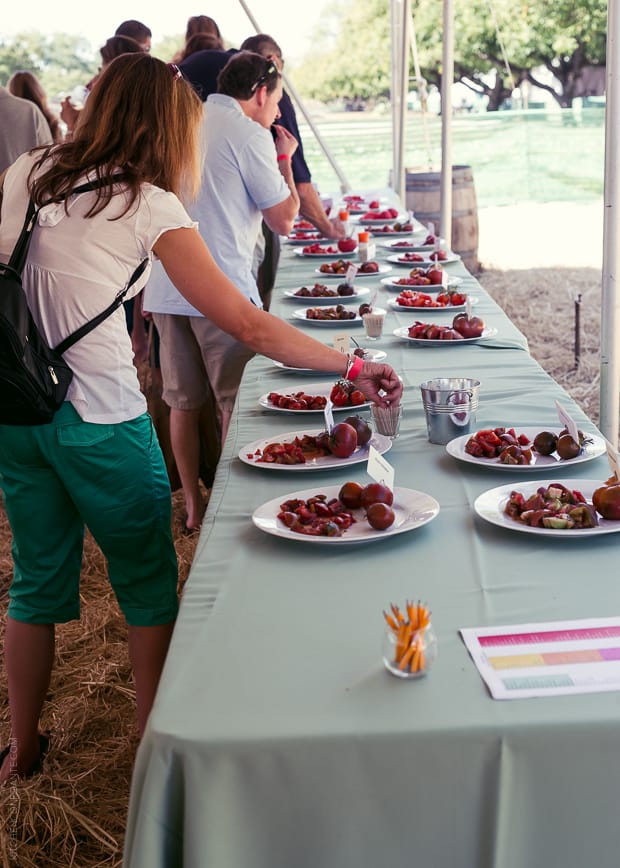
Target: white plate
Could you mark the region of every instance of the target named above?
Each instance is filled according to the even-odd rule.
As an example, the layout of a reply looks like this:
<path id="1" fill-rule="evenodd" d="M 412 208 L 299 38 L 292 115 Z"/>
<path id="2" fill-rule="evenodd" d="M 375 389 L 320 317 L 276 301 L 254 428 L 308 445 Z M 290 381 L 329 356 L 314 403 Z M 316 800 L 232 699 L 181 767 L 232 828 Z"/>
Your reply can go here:
<path id="1" fill-rule="evenodd" d="M 432 252 L 434 248 L 434 244 L 421 244 L 413 239 L 404 243 L 407 245 L 403 247 L 403 243 L 395 240 L 379 242 L 380 246 L 396 251 L 411 252 L 419 253 L 428 251 Z"/>
<path id="2" fill-rule="evenodd" d="M 389 273 L 392 269 L 392 267 L 383 263 L 379 265 L 379 270 L 376 272 L 367 273 L 358 271 L 355 276 L 355 279 L 376 278 L 383 274 Z M 317 268 L 313 271 L 323 279 L 327 279 L 331 280 L 336 279 L 344 282 L 346 275 L 344 274 L 333 274 L 322 272 Z M 359 262 L 354 264 L 359 265 Z"/>
<path id="3" fill-rule="evenodd" d="M 262 450 L 270 444 L 275 443 L 291 442 L 297 437 L 301 437 L 306 434 L 313 435 L 318 435 L 322 429 L 308 431 L 295 431 L 276 434 L 269 438 L 260 439 L 248 444 L 239 451 L 238 456 L 243 463 L 263 469 L 281 471 L 304 472 L 322 470 L 339 469 L 367 461 L 370 444 L 382 455 L 392 447 L 392 442 L 389 437 L 374 432 L 371 441 L 363 447 L 358 447 L 350 457 L 345 459 L 330 455 L 310 460 L 303 464 L 287 465 L 272 463 L 265 463 L 257 461 L 255 456 L 256 450 Z"/>
<path id="4" fill-rule="evenodd" d="M 481 336 L 474 338 L 464 338 L 461 340 L 443 340 L 435 339 L 413 338 L 409 337 L 408 332 L 408 327 L 402 327 L 393 331 L 394 336 L 414 344 L 415 345 L 436 347 L 451 346 L 458 346 L 475 343 L 488 338 L 494 337 L 497 333 L 497 328 L 485 328 Z"/>
<path id="5" fill-rule="evenodd" d="M 532 481 L 515 482 L 488 490 L 479 496 L 474 503 L 474 510 L 481 518 L 490 523 L 507 529 L 547 537 L 560 537 L 571 540 L 620 532 L 620 521 L 606 520 L 599 516 L 599 526 L 592 528 L 585 528 L 569 530 L 533 527 L 511 518 L 504 513 L 505 505 L 512 491 L 519 491 L 527 497 L 536 492 L 539 487 L 552 485 L 557 480 L 536 480 Z M 594 490 L 604 484 L 602 480 L 566 479 L 558 480 L 569 489 L 578 489 L 590 502 Z"/>
<path id="6" fill-rule="evenodd" d="M 431 265 L 437 265 L 441 266 L 447 264 L 455 262 L 461 259 L 460 255 L 452 252 L 447 254 L 446 259 L 436 261 L 435 259 L 430 259 L 430 255 L 419 254 L 424 258 L 416 261 L 409 261 L 403 260 L 399 254 L 394 254 L 387 257 L 388 262 L 389 262 L 412 269 L 418 267 L 427 267 Z"/>
<path id="7" fill-rule="evenodd" d="M 388 302 L 389 305 L 393 310 L 412 313 L 423 311 L 441 312 L 447 311 L 447 312 L 464 310 L 466 307 L 466 303 L 459 305 L 448 305 L 441 307 L 418 307 L 401 305 L 397 304 L 396 298 Z M 469 296 L 470 305 L 474 306 L 479 301 L 478 297 L 473 296 Z M 415 290 L 415 287 L 403 287 L 403 289 L 411 289 Z M 421 292 L 425 292 L 424 288 L 421 288 Z"/>
<path id="8" fill-rule="evenodd" d="M 400 278 L 396 276 L 386 278 L 382 278 L 380 282 L 384 286 L 390 289 L 401 291 L 406 289 L 424 292 L 428 294 L 438 293 L 444 291 L 445 287 L 441 285 L 435 285 L 431 284 L 427 285 L 399 284 L 395 282 Z M 454 288 L 463 284 L 463 278 L 457 277 L 447 277 L 447 288 Z"/>
<path id="9" fill-rule="evenodd" d="M 260 397 L 258 403 L 263 408 L 277 413 L 300 414 L 324 414 L 324 409 L 297 410 L 282 408 L 274 406 L 268 399 L 270 393 L 266 393 Z M 329 397 L 334 384 L 327 385 L 325 382 L 306 385 L 303 390 L 307 395 Z M 356 413 L 357 411 L 366 409 L 370 406 L 371 402 L 367 401 L 358 405 L 332 406 L 332 411 L 337 412 L 344 411 L 348 411 L 349 415 Z M 290 394 L 302 391 L 301 389 L 297 388 L 292 392 L 280 392 L 280 394 Z"/>
<path id="10" fill-rule="evenodd" d="M 532 464 L 526 465 L 510 465 L 501 463 L 498 458 L 489 459 L 475 457 L 466 452 L 464 447 L 469 439 L 473 436 L 475 432 L 455 438 L 446 445 L 446 450 L 450 455 L 458 460 L 495 470 L 516 472 L 561 470 L 570 472 L 570 466 L 592 460 L 606 453 L 605 441 L 597 435 L 588 433 L 587 435 L 593 442 L 584 445 L 582 452 L 575 458 L 568 460 L 561 460 L 556 453 L 546 456 L 540 455 L 532 449 Z M 548 431 L 559 434 L 560 428 L 505 426 L 514 428 L 516 435 L 524 434 L 531 440 L 530 447 L 536 435 L 542 431 Z"/>
<path id="11" fill-rule="evenodd" d="M 361 217 L 357 220 L 358 224 L 371 227 L 381 227 L 385 225 L 390 225 L 396 222 L 402 223 L 409 222 L 409 215 L 400 213 L 396 217 L 380 219 L 365 219 Z"/>
<path id="12" fill-rule="evenodd" d="M 343 327 L 363 324 L 363 321 L 358 312 L 355 312 L 355 317 L 348 319 L 327 320 L 313 319 L 306 318 L 306 308 L 296 309 L 292 314 L 293 318 L 300 320 L 307 324 L 314 326 L 327 327 L 333 327 L 338 326 Z"/>
<path id="13" fill-rule="evenodd" d="M 357 252 L 357 247 L 352 251 L 348 252 L 344 252 L 337 250 L 333 252 L 328 252 L 324 250 L 323 252 L 311 253 L 305 252 L 302 250 L 297 249 L 294 251 L 295 255 L 304 258 L 340 259 L 354 256 Z"/>
<path id="14" fill-rule="evenodd" d="M 273 360 L 273 364 L 277 367 L 290 372 L 305 375 L 323 375 L 327 376 L 338 375 L 338 371 L 330 372 L 319 371 L 311 368 L 300 368 L 288 366 L 281 362 Z M 378 362 L 385 360 L 387 358 L 387 354 L 384 350 L 365 348 L 366 352 L 365 356 L 365 360 L 369 361 Z"/>
<path id="15" fill-rule="evenodd" d="M 292 246 L 307 246 L 314 243 L 330 243 L 328 239 L 317 233 L 315 238 L 308 230 L 308 237 L 299 238 L 288 236 L 285 240 L 286 243 Z"/>
<path id="16" fill-rule="evenodd" d="M 351 295 L 339 296 L 341 295 L 331 296 L 300 296 L 295 294 L 300 287 L 294 289 L 284 290 L 282 294 L 288 298 L 292 298 L 298 302 L 303 301 L 309 302 L 312 306 L 316 306 L 324 304 L 329 305 L 336 305 L 340 303 L 346 303 L 360 298 L 366 296 L 370 293 L 370 289 L 362 287 L 354 287 L 354 293 Z"/>
<path id="17" fill-rule="evenodd" d="M 351 510 L 358 521 L 343 533 L 341 537 L 309 536 L 297 533 L 286 527 L 277 517 L 282 503 L 294 498 L 307 499 L 319 493 L 324 494 L 330 499 L 337 496 L 341 486 L 337 485 L 304 490 L 281 496 L 270 501 L 257 508 L 253 514 L 252 521 L 261 531 L 279 537 L 297 541 L 333 545 L 352 544 L 377 541 L 416 529 L 430 522 L 438 515 L 440 508 L 438 502 L 426 493 L 410 489 L 397 487 L 394 490 L 394 501 L 395 523 L 385 531 L 374 530 L 366 521 L 363 510 Z"/>
<path id="18" fill-rule="evenodd" d="M 380 227 L 375 227 L 370 230 L 372 237 L 376 239 L 389 237 L 393 239 L 404 238 L 409 238 L 419 234 L 419 230 L 412 230 L 398 231 L 390 230 L 389 232 L 381 231 Z M 388 225 L 384 223 L 383 225 Z"/>
<path id="19" fill-rule="evenodd" d="M 379 202 L 379 210 L 382 210 L 389 205 L 386 196 L 374 196 L 366 194 L 357 198 L 351 200 L 343 199 L 335 210 L 337 212 L 341 210 L 348 210 L 350 214 L 356 215 L 366 213 L 371 210 L 378 210 L 377 208 L 370 208 L 370 202 Z"/>

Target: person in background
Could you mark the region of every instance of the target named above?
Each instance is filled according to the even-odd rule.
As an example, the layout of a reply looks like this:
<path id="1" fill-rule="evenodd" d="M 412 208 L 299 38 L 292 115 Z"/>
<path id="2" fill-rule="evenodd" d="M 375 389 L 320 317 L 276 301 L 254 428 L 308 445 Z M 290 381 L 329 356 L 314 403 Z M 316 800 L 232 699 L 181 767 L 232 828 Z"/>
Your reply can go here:
<path id="1" fill-rule="evenodd" d="M 210 50 L 223 51 L 223 44 L 219 39 L 211 34 L 203 33 L 197 33 L 188 40 L 183 51 L 178 54 L 178 63 L 181 63 L 192 55 L 199 51 Z"/>
<path id="2" fill-rule="evenodd" d="M 273 232 L 286 235 L 291 229 L 300 204 L 293 180 L 290 162 L 298 143 L 288 131 L 275 124 L 275 146 L 270 130 L 279 116 L 278 104 L 282 93 L 282 79 L 275 64 L 254 53 L 245 51 L 234 54 L 218 77 L 218 93 L 207 97 L 204 129 L 206 150 L 201 191 L 192 214 L 199 222 L 200 231 L 220 268 L 258 308 L 263 307 L 253 270 L 255 248 L 263 218 Z M 160 358 L 163 380 L 163 399 L 170 408 L 171 442 L 185 498 L 188 529 L 199 528 L 206 505 L 199 486 L 200 418 L 202 405 L 213 395 L 218 416 L 212 422 L 216 432 L 215 442 L 223 446 L 243 371 L 253 352 L 192 309 L 160 270 L 155 270 L 145 289 L 144 308 L 152 313 L 160 339 Z"/>
<path id="3" fill-rule="evenodd" d="M 0 174 L 23 153 L 39 145 L 51 144 L 53 139 L 49 125 L 45 116 L 38 106 L 32 101 L 15 96 L 7 89 L 0 86 Z"/>
<path id="4" fill-rule="evenodd" d="M 292 159 L 293 175 L 300 200 L 300 214 L 314 224 L 324 236 L 333 239 L 341 238 L 344 233 L 340 221 L 330 220 L 312 183 L 310 171 L 305 161 L 294 107 L 287 93 L 283 90 L 283 96 L 279 106 L 280 112 L 279 124 L 290 132 L 298 142 L 299 146 Z M 209 95 L 217 91 L 217 75 L 235 52 L 235 48 L 227 51 L 200 51 L 179 63 L 183 75 L 192 85 L 202 100 L 206 101 Z M 248 50 L 260 54 L 265 57 L 272 57 L 281 72 L 284 64 L 280 47 L 270 35 L 258 34 L 247 39 L 242 43 L 241 50 Z"/>
<path id="5" fill-rule="evenodd" d="M 98 72 L 88 83 L 85 87 L 85 101 L 102 71 L 111 61 L 122 54 L 129 53 L 146 52 L 150 49 L 144 47 L 145 43 L 137 40 L 130 36 L 116 33 L 113 37 L 108 38 L 105 43 L 100 49 L 101 61 L 101 66 Z M 64 99 L 61 104 L 61 117 L 67 128 L 66 137 L 71 138 L 76 125 L 79 119 L 82 109 L 74 106 L 70 96 Z M 140 22 L 129 22 L 138 24 Z"/>
<path id="6" fill-rule="evenodd" d="M 0 754 L 0 783 L 37 773 L 50 740 L 38 728 L 53 668 L 55 624 L 79 618 L 79 584 L 84 528 L 87 524 L 106 556 L 111 581 L 129 627 L 129 652 L 135 679 L 139 733 L 144 733 L 177 613 L 177 565 L 170 527 L 171 511 L 170 489 L 161 454 L 134 367 L 122 311 L 117 311 L 64 354 L 75 375 L 63 405 L 50 424 L 37 426 L 0 426 L 0 482 L 13 537 L 14 572 L 10 592 L 4 644 L 12 738 Z M 0 256 L 6 262 L 19 236 L 30 195 L 41 209 L 23 276 L 23 287 L 39 328 L 52 346 L 112 301 L 142 258 L 157 256 L 170 278 L 199 313 L 251 348 L 286 364 L 349 375 L 369 399 L 384 405 L 401 400 L 402 385 L 391 367 L 346 356 L 253 305 L 219 269 L 178 196 L 198 189 L 200 175 L 198 139 L 203 112 L 200 101 L 176 68 L 142 52 L 120 56 L 107 67 L 94 87 L 72 141 L 22 155 L 1 177 Z M 100 189 L 72 196 L 75 186 L 94 177 L 106 181 Z"/>
<path id="7" fill-rule="evenodd" d="M 209 49 L 224 50 L 224 43 L 218 25 L 210 16 L 203 15 L 189 17 L 187 24 L 185 38 L 185 46 L 173 57 L 173 62 L 179 63 L 195 52 L 202 49 Z M 213 38 L 213 44 L 200 44 L 204 41 L 199 37 L 204 37 L 205 35 Z"/>
<path id="8" fill-rule="evenodd" d="M 297 139 L 299 146 L 292 160 L 293 175 L 300 200 L 300 215 L 314 225 L 326 238 L 337 239 L 343 237 L 344 233 L 341 222 L 329 220 L 320 198 L 312 183 L 310 170 L 305 160 L 295 109 L 288 93 L 284 89 L 279 106 L 281 116 L 280 123 Z M 281 73 L 284 66 L 281 48 L 271 36 L 263 33 L 245 39 L 240 49 L 255 52 L 273 60 Z"/>
<path id="9" fill-rule="evenodd" d="M 292 159 L 293 175 L 300 200 L 300 213 L 314 225 L 326 238 L 337 239 L 343 237 L 344 230 L 340 221 L 330 221 L 311 181 L 311 175 L 303 156 L 303 150 L 299 146 Z M 217 75 L 235 52 L 232 48 L 229 52 L 209 50 L 197 52 L 179 64 L 183 73 L 204 101 L 217 90 Z M 275 280 L 280 250 L 280 239 L 264 224 L 255 250 L 254 269 L 263 306 L 268 309 Z M 283 63 L 279 46 L 271 36 L 260 34 L 244 41 L 242 48 L 259 53 L 266 57 L 273 56 L 276 64 L 282 69 Z M 280 125 L 286 129 L 299 141 L 299 131 L 294 108 L 288 95 L 284 92 L 280 107 Z"/>
<path id="10" fill-rule="evenodd" d="M 136 41 L 144 52 L 150 52 L 151 48 L 152 34 L 150 28 L 141 22 L 136 20 L 125 20 L 115 30 L 115 36 L 126 36 Z"/>
<path id="11" fill-rule="evenodd" d="M 53 141 L 58 143 L 62 138 L 62 132 L 59 118 L 49 107 L 46 93 L 38 79 L 33 73 L 26 71 L 17 71 L 9 78 L 8 89 L 14 96 L 29 100 L 39 108 L 47 120 Z"/>
<path id="12" fill-rule="evenodd" d="M 100 49 L 102 64 L 100 72 L 113 60 L 122 54 L 143 52 L 147 51 L 141 43 L 129 36 L 116 34 L 112 37 L 108 38 L 105 43 Z M 97 78 L 96 76 L 91 83 L 90 88 L 91 90 Z"/>
<path id="13" fill-rule="evenodd" d="M 299 146 L 292 159 L 292 171 L 300 202 L 300 215 L 314 225 L 324 237 L 336 240 L 345 235 L 343 224 L 337 220 L 330 220 L 311 180 L 311 174 L 305 159 L 294 106 L 287 92 L 284 89 L 279 106 L 281 116 L 280 123 L 296 137 Z M 264 242 L 257 250 L 257 279 L 262 300 L 265 307 L 269 308 L 272 290 L 275 283 L 280 253 L 280 238 L 271 231 L 267 225 L 263 224 L 263 236 Z M 256 52 L 273 61 L 281 73 L 284 65 L 280 47 L 271 36 L 262 33 L 248 38 L 242 44 L 240 48 Z"/>

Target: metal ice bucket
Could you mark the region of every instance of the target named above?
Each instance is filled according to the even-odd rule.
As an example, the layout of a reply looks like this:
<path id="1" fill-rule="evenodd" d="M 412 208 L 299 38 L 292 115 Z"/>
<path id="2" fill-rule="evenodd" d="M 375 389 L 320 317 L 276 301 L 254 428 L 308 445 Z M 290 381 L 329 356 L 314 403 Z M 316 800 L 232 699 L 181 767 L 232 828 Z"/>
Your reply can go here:
<path id="1" fill-rule="evenodd" d="M 470 432 L 475 423 L 480 381 L 468 378 L 436 378 L 420 384 L 423 404 L 425 412 L 429 442 L 437 444 L 445 444 L 454 438 Z"/>

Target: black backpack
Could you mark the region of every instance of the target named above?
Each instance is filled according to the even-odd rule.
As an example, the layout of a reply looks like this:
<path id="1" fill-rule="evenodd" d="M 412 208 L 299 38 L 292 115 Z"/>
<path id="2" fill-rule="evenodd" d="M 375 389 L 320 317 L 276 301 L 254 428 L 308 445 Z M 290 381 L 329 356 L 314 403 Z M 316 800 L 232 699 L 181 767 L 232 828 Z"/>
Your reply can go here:
<path id="1" fill-rule="evenodd" d="M 52 349 L 33 320 L 21 282 L 21 278 L 38 212 L 31 198 L 24 224 L 8 264 L 0 264 L 0 425 L 35 425 L 49 423 L 63 402 L 74 374 L 62 357 L 65 351 L 104 320 L 121 305 L 129 289 L 143 273 L 149 260 L 143 260 L 134 272 L 130 280 L 107 308 L 94 318 L 80 327 Z M 102 183 L 90 182 L 75 188 L 71 195 L 95 189 Z"/>

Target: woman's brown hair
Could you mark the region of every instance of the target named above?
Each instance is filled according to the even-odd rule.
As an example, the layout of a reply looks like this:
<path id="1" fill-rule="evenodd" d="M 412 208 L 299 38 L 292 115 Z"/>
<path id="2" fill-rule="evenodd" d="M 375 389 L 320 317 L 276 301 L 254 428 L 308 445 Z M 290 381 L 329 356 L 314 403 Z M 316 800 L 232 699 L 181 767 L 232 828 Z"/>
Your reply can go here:
<path id="1" fill-rule="evenodd" d="M 193 36 L 199 33 L 205 33 L 212 34 L 221 40 L 221 34 L 218 26 L 214 19 L 205 15 L 200 15 L 196 16 L 192 16 L 188 19 L 185 38 L 187 42 Z"/>
<path id="2" fill-rule="evenodd" d="M 14 73 L 9 80 L 7 87 L 10 93 L 17 97 L 29 100 L 37 105 L 47 120 L 53 140 L 57 142 L 62 139 L 62 135 L 58 116 L 53 113 L 49 107 L 46 94 L 38 78 L 32 72 L 20 70 Z"/>
<path id="3" fill-rule="evenodd" d="M 185 60 L 193 54 L 199 51 L 206 50 L 223 50 L 223 44 L 221 40 L 211 34 L 203 33 L 197 33 L 188 40 L 184 49 L 179 55 L 179 62 Z"/>
<path id="4" fill-rule="evenodd" d="M 199 141 L 202 103 L 176 67 L 144 53 L 120 55 L 105 68 L 93 87 L 74 131 L 73 140 L 46 151 L 31 172 L 29 183 L 35 204 L 65 200 L 69 194 L 87 175 L 105 183 L 97 192 L 97 198 L 87 217 L 103 211 L 113 196 L 114 175 L 121 174 L 128 193 L 127 213 L 139 195 L 141 185 L 147 182 L 177 194 L 196 195 L 200 182 L 200 156 Z M 42 166 L 43 173 L 36 178 L 37 169 Z M 49 154 L 52 165 L 45 164 Z"/>

